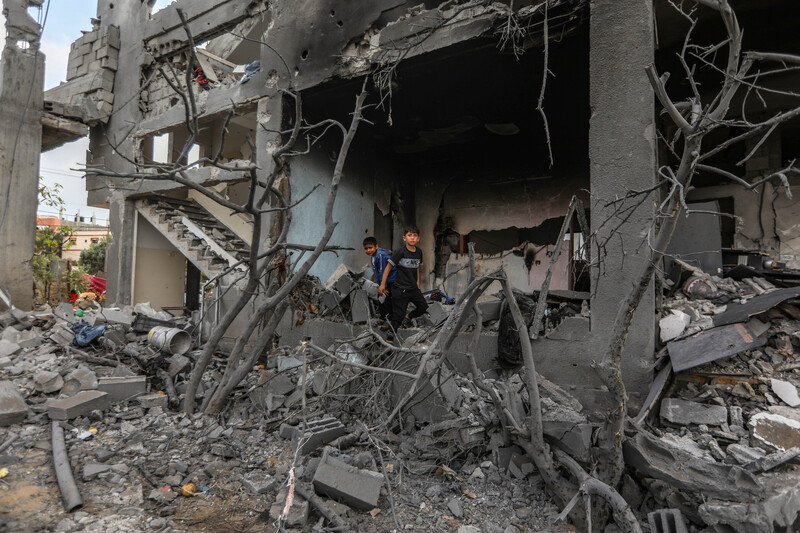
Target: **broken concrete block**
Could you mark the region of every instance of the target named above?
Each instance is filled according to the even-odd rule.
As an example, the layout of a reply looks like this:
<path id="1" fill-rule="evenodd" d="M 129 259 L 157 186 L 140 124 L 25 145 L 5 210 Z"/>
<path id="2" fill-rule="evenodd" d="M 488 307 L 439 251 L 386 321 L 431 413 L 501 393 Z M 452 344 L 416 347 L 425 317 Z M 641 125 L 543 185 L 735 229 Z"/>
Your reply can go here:
<path id="1" fill-rule="evenodd" d="M 87 368 L 80 367 L 67 375 L 65 380 L 65 384 L 62 392 L 69 395 L 72 395 L 82 390 L 93 390 L 98 388 L 98 380 L 96 374 Z"/>
<path id="2" fill-rule="evenodd" d="M 775 379 L 771 379 L 771 387 L 774 393 L 785 403 L 791 407 L 797 407 L 800 403 L 800 396 L 798 396 L 797 388 L 789 382 Z"/>
<path id="3" fill-rule="evenodd" d="M 141 395 L 136 398 L 139 403 L 142 407 L 147 409 L 152 408 L 159 407 L 166 410 L 168 406 L 168 397 L 163 394 L 149 394 L 145 395 Z"/>
<path id="4" fill-rule="evenodd" d="M 302 401 L 303 396 L 303 392 L 301 389 L 297 389 L 290 395 L 285 397 L 284 402 L 284 407 L 290 408 L 295 405 Z"/>
<path id="5" fill-rule="evenodd" d="M 22 347 L 15 343 L 4 339 L 0 341 L 0 357 L 9 357 L 14 355 L 18 353 L 22 350 Z M 6 331 L 14 328 L 6 328 L 5 332 Z"/>
<path id="6" fill-rule="evenodd" d="M 320 303 L 322 307 L 326 310 L 335 309 L 344 298 L 341 294 L 336 291 L 332 290 L 326 290 L 321 293 L 320 298 Z"/>
<path id="7" fill-rule="evenodd" d="M 20 332 L 12 327 L 5 327 L 0 335 L 0 340 L 9 342 L 10 343 L 16 344 L 20 337 Z"/>
<path id="8" fill-rule="evenodd" d="M 107 327 L 103 333 L 103 337 L 115 345 L 121 347 L 126 345 L 127 341 L 125 334 L 119 327 Z"/>
<path id="9" fill-rule="evenodd" d="M 751 496 L 760 497 L 764 495 L 764 488 L 755 476 L 740 467 L 718 463 L 698 458 L 668 442 L 645 432 L 640 432 L 623 442 L 623 452 L 625 463 L 632 468 L 648 476 L 667 482 L 676 489 L 731 500 L 740 501 Z"/>
<path id="10" fill-rule="evenodd" d="M 9 367 L 13 365 L 13 363 L 9 357 L 0 357 L 0 369 L 3 369 Z"/>
<path id="11" fill-rule="evenodd" d="M 450 316 L 451 306 L 445 306 L 439 302 L 430 302 L 427 311 L 431 321 L 435 325 L 437 325 L 444 322 Z"/>
<path id="12" fill-rule="evenodd" d="M 285 507 L 287 495 L 287 490 L 284 486 L 279 492 L 274 503 L 270 508 L 270 517 L 274 520 L 285 518 L 287 526 L 304 526 L 308 520 L 309 512 L 309 503 L 303 498 L 299 494 L 295 493 L 286 517 L 282 516 Z"/>
<path id="13" fill-rule="evenodd" d="M 532 473 L 535 469 L 532 461 L 522 454 L 513 453 L 508 464 L 508 473 L 519 479 L 523 479 Z"/>
<path id="14" fill-rule="evenodd" d="M 277 483 L 274 477 L 262 470 L 252 470 L 244 475 L 241 479 L 242 485 L 254 494 L 264 494 L 274 489 Z"/>
<path id="15" fill-rule="evenodd" d="M 561 448 L 577 460 L 588 463 L 591 459 L 592 435 L 594 429 L 592 425 L 587 423 L 575 423 L 568 421 L 542 421 L 543 433 L 556 441 L 553 444 Z"/>
<path id="16" fill-rule="evenodd" d="M 329 277 L 326 281 L 324 285 L 324 289 L 332 289 L 337 282 L 343 277 L 351 278 L 357 274 L 345 264 L 340 264 L 337 268 Z"/>
<path id="17" fill-rule="evenodd" d="M 34 328 L 30 330 L 23 330 L 20 334 L 16 342 L 23 348 L 31 348 L 36 347 L 42 344 L 43 340 L 40 334 L 36 330 L 38 328 Z"/>
<path id="18" fill-rule="evenodd" d="M 347 433 L 347 431 L 343 424 L 337 419 L 332 417 L 327 417 L 319 420 L 309 421 L 304 431 L 299 426 L 297 432 L 293 437 L 294 444 L 299 453 L 304 455 L 310 453 L 324 445 Z"/>
<path id="19" fill-rule="evenodd" d="M 106 309 L 101 309 L 98 313 L 98 321 L 104 321 L 109 324 L 118 324 L 130 328 L 135 318 L 132 314 L 121 311 Z"/>
<path id="20" fill-rule="evenodd" d="M 72 324 L 76 323 L 80 320 L 74 315 L 74 309 L 71 303 L 61 302 L 53 311 L 54 315 Z"/>
<path id="21" fill-rule="evenodd" d="M 751 437 L 757 441 L 768 446 L 769 448 L 783 451 L 800 446 L 800 422 L 778 415 L 764 412 L 760 412 L 750 417 L 748 424 L 751 433 Z"/>
<path id="22" fill-rule="evenodd" d="M 348 274 L 339 277 L 334 284 L 332 288 L 338 293 L 344 297 L 348 296 L 353 289 L 354 289 L 356 285 L 352 277 Z"/>
<path id="23" fill-rule="evenodd" d="M 0 381 L 0 426 L 7 426 L 23 422 L 28 414 L 27 406 L 24 400 L 17 390 L 17 388 L 12 381 Z"/>
<path id="24" fill-rule="evenodd" d="M 688 529 L 684 518 L 680 510 L 676 509 L 659 509 L 648 514 L 648 521 L 651 533 L 688 533 Z"/>
<path id="25" fill-rule="evenodd" d="M 369 301 L 366 291 L 362 290 L 353 291 L 350 296 L 351 312 L 351 321 L 356 324 L 361 324 L 365 323 L 370 319 L 371 313 Z"/>
<path id="26" fill-rule="evenodd" d="M 322 458 L 313 478 L 314 489 L 319 493 L 358 509 L 369 510 L 377 506 L 380 490 L 384 482 L 384 476 L 379 473 L 353 467 L 342 461 L 329 455 L 326 451 Z"/>
<path id="27" fill-rule="evenodd" d="M 183 355 L 179 355 L 175 354 L 166 359 L 170 364 L 168 368 L 168 372 L 171 378 L 187 369 L 191 364 L 191 360 L 187 357 Z"/>
<path id="28" fill-rule="evenodd" d="M 129 377 L 108 377 L 100 379 L 97 387 L 99 391 L 108 393 L 109 397 L 109 401 L 114 402 L 126 401 L 140 395 L 145 394 L 146 390 L 146 376 L 133 376 Z"/>
<path id="29" fill-rule="evenodd" d="M 289 440 L 293 440 L 298 437 L 303 433 L 298 426 L 294 426 L 286 423 L 282 423 L 279 428 L 279 435 L 283 438 Z"/>
<path id="30" fill-rule="evenodd" d="M 451 498 L 447 503 L 447 508 L 452 514 L 455 518 L 459 518 L 463 517 L 463 509 L 459 499 L 457 498 Z"/>
<path id="31" fill-rule="evenodd" d="M 101 464 L 97 463 L 89 463 L 84 465 L 83 474 L 83 481 L 90 481 L 99 474 L 112 470 L 112 465 Z"/>
<path id="32" fill-rule="evenodd" d="M 264 402 L 264 407 L 270 412 L 274 411 L 278 409 L 284 405 L 286 398 L 284 395 L 278 395 L 270 393 L 267 393 Z"/>
<path id="33" fill-rule="evenodd" d="M 303 362 L 296 358 L 292 357 L 278 356 L 276 360 L 278 372 L 283 372 L 290 369 L 300 367 L 303 365 Z"/>
<path id="34" fill-rule="evenodd" d="M 683 400 L 676 398 L 667 398 L 662 401 L 660 416 L 664 419 L 672 423 L 682 425 L 695 424 L 699 425 L 701 424 L 718 426 L 726 423 L 728 419 L 728 412 L 726 407 L 715 405 L 709 405 Z"/>
<path id="35" fill-rule="evenodd" d="M 100 391 L 82 391 L 77 394 L 69 398 L 56 400 L 51 400 L 47 402 L 48 414 L 51 420 L 69 420 L 89 413 L 95 410 L 105 410 L 109 405 L 110 401 L 107 393 Z"/>
<path id="36" fill-rule="evenodd" d="M 60 391 L 64 385 L 64 380 L 58 372 L 42 371 L 44 372 L 38 372 L 34 377 L 34 379 L 36 390 L 46 393 L 51 393 Z"/>
<path id="37" fill-rule="evenodd" d="M 268 381 L 264 386 L 266 391 L 275 395 L 280 395 L 284 396 L 294 391 L 296 387 L 289 376 L 285 374 L 279 374 Z"/>
<path id="38" fill-rule="evenodd" d="M 69 346 L 74 338 L 75 334 L 70 328 L 62 324 L 56 324 L 50 331 L 50 340 L 62 346 Z"/>
<path id="39" fill-rule="evenodd" d="M 672 310 L 671 314 L 663 318 L 659 321 L 660 335 L 661 342 L 665 343 L 676 338 L 682 334 L 691 321 L 690 315 L 678 310 Z"/>
<path id="40" fill-rule="evenodd" d="M 729 445 L 726 449 L 727 454 L 734 458 L 741 465 L 745 466 L 759 459 L 763 458 L 766 454 L 764 451 L 759 448 L 754 448 L 734 443 Z"/>

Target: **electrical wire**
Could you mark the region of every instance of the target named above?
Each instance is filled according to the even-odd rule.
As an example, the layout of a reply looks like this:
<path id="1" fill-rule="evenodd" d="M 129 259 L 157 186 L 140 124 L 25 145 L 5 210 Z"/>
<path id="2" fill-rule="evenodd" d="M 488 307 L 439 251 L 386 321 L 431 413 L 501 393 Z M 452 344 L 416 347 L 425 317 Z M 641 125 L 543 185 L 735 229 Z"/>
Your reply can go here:
<path id="1" fill-rule="evenodd" d="M 6 188 L 3 210 L 0 216 L 0 230 L 2 230 L 8 211 L 10 202 L 10 192 L 16 158 L 16 153 L 21 132 L 32 97 L 38 69 L 36 67 L 40 53 L 41 36 L 43 35 L 49 12 L 50 0 L 48 0 L 45 10 L 44 16 L 42 20 L 39 41 L 34 56 L 34 66 L 31 78 L 26 104 L 22 112 L 16 134 L 12 152 L 12 156 L 8 176 L 8 184 Z"/>

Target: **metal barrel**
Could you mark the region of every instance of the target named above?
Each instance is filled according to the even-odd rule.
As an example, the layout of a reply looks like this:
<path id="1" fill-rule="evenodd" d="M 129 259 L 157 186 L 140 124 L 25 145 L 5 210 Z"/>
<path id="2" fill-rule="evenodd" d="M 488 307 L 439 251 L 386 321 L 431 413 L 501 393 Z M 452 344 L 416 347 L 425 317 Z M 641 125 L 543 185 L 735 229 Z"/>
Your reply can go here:
<path id="1" fill-rule="evenodd" d="M 171 328 L 158 326 L 151 329 L 148 335 L 148 342 L 153 346 L 167 353 L 178 355 L 182 355 L 189 351 L 191 347 L 191 336 L 186 331 L 176 328 Z"/>

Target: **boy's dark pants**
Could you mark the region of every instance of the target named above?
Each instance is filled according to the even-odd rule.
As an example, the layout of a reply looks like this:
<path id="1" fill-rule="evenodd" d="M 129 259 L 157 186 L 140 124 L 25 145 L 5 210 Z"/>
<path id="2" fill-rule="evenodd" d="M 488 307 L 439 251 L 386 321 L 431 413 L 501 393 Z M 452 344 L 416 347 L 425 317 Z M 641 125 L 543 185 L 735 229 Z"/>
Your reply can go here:
<path id="1" fill-rule="evenodd" d="M 384 300 L 380 304 L 378 310 L 378 314 L 379 318 L 386 320 L 387 319 L 391 319 L 392 315 L 392 297 L 393 283 L 387 283 L 386 288 L 387 292 L 386 292 Z"/>
<path id="2" fill-rule="evenodd" d="M 424 314 L 427 310 L 428 306 L 419 288 L 407 289 L 403 289 L 393 286 L 391 290 L 392 304 L 392 317 L 391 322 L 392 328 L 396 331 L 399 329 L 405 316 L 407 307 L 409 303 L 414 303 L 415 307 L 414 311 L 409 314 L 409 318 L 415 318 Z"/>

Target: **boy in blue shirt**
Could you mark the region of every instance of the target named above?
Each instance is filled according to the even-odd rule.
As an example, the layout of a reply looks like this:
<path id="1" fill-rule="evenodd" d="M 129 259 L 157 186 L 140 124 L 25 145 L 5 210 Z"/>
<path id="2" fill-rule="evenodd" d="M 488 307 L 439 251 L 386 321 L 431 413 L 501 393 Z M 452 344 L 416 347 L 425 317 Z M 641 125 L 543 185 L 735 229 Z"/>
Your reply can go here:
<path id="1" fill-rule="evenodd" d="M 392 253 L 391 251 L 379 247 L 375 237 L 368 237 L 363 240 L 364 251 L 370 258 L 375 281 L 380 284 Z M 381 304 L 378 311 L 379 318 L 384 321 L 391 315 L 392 309 L 392 302 L 390 289 L 385 292 L 385 299 Z M 396 270 L 389 273 L 386 284 L 388 289 L 392 286 L 397 274 Z"/>

